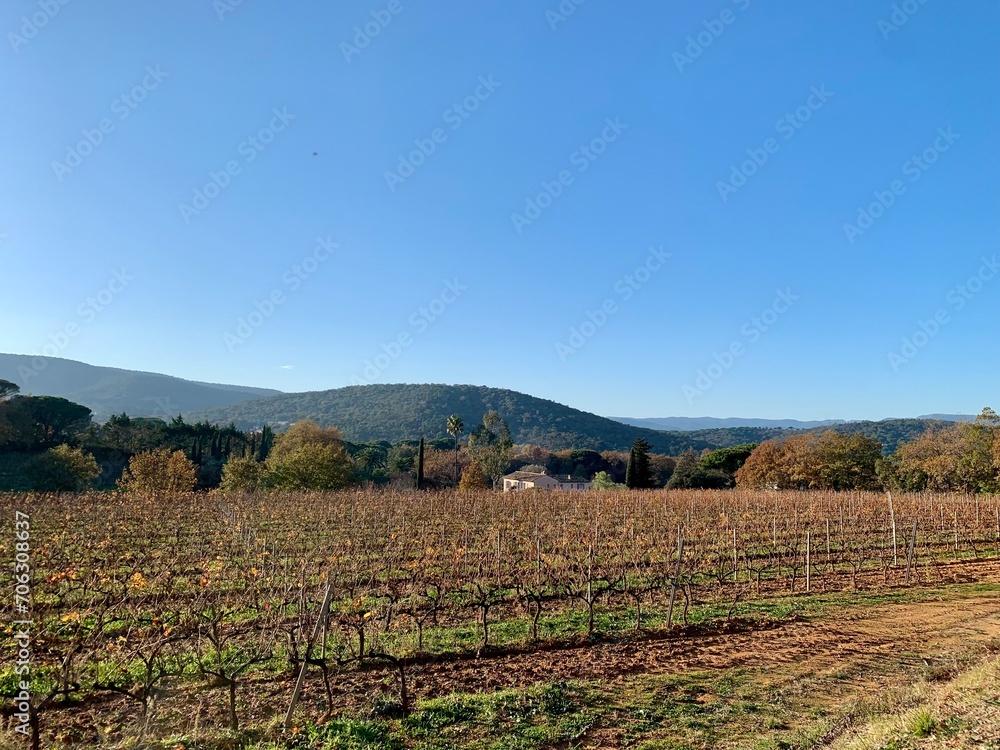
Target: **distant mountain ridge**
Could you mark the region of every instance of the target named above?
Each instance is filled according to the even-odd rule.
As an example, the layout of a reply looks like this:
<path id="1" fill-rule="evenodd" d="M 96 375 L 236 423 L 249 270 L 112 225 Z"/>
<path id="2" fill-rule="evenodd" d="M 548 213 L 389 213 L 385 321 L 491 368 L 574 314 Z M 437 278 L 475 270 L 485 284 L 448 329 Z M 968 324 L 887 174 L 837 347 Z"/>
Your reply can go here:
<path id="1" fill-rule="evenodd" d="M 154 416 L 168 419 L 179 414 L 215 406 L 223 406 L 248 399 L 279 394 L 277 390 L 234 385 L 203 383 L 160 374 L 91 365 L 68 359 L 0 353 L 0 379 L 8 380 L 20 386 L 22 394 L 59 396 L 86 406 L 94 412 L 95 420 L 105 421 L 113 414 L 125 412 L 132 416 Z"/>
<path id="2" fill-rule="evenodd" d="M 610 419 L 635 426 L 670 431 L 693 431 L 698 430 L 743 427 L 795 429 L 809 429 L 844 423 L 848 420 L 837 419 L 813 421 L 803 421 L 791 419 L 775 419 L 688 417 L 642 418 L 620 417 L 609 417 Z"/>
<path id="3" fill-rule="evenodd" d="M 637 437 L 647 440 L 656 452 L 678 455 L 689 449 L 698 451 L 779 438 L 803 429 L 861 433 L 879 440 L 888 452 L 932 427 L 975 418 L 970 415 L 933 415 L 916 419 L 889 419 L 876 422 L 832 420 L 820 421 L 694 418 L 610 419 L 511 390 L 472 385 L 392 384 L 358 386 L 304 393 L 284 393 L 269 389 L 191 381 L 165 375 L 94 366 L 66 359 L 0 354 L 0 378 L 19 384 L 24 394 L 61 396 L 91 408 L 99 422 L 117 413 L 168 419 L 180 413 L 190 420 L 206 419 L 213 422 L 248 428 L 267 424 L 279 428 L 304 418 L 342 429 L 346 439 L 357 442 L 445 437 L 445 419 L 457 412 L 465 422 L 466 436 L 488 410 L 496 409 L 509 424 L 514 442 L 536 444 L 549 449 L 626 450 Z"/>
<path id="4" fill-rule="evenodd" d="M 827 420 L 804 421 L 792 419 L 776 419 L 689 417 L 640 418 L 627 417 L 609 417 L 610 419 L 635 426 L 670 431 L 691 431 L 740 427 L 798 429 L 805 430 L 844 424 L 857 424 L 863 420 L 831 419 Z M 946 422 L 973 422 L 977 415 L 949 414 L 930 414 L 915 417 L 920 420 L 930 420 Z"/>

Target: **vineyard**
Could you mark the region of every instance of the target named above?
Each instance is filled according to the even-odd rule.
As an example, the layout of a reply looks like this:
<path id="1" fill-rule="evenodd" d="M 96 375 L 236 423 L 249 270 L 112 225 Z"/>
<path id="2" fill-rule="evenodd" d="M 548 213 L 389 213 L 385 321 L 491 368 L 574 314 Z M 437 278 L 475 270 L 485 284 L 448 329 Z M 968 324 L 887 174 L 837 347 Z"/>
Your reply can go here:
<path id="1" fill-rule="evenodd" d="M 31 730 L 41 747 L 109 746 L 194 747 L 180 740 L 212 727 L 244 741 L 278 739 L 287 720 L 290 733 L 339 715 L 405 716 L 436 691 L 411 679 L 415 666 L 566 647 L 620 637 L 672 637 L 672 633 L 740 621 L 752 602 L 774 596 L 929 585 L 976 578 L 981 567 L 1000 558 L 1000 502 L 989 496 L 746 491 L 451 493 L 357 491 L 271 495 L 205 494 L 136 498 L 105 494 L 69 495 L 8 494 L 0 496 L 4 533 L 4 654 L 18 653 L 14 590 L 31 597 Z M 3 666 L 2 692 L 14 699 L 19 679 L 9 658 Z M 15 517 L 30 519 L 30 534 L 15 535 Z M 14 724 L 12 700 L 5 703 L 6 729 Z M 24 554 L 31 575 L 15 572 Z"/>

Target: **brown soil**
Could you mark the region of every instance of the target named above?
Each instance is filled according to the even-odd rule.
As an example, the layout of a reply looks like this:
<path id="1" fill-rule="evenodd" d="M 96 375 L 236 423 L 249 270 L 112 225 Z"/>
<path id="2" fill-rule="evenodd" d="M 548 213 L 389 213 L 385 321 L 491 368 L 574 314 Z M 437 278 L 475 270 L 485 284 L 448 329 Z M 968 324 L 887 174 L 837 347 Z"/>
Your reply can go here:
<path id="1" fill-rule="evenodd" d="M 610 686 L 627 683 L 634 675 L 801 665 L 813 674 L 841 670 L 851 664 L 854 671 L 868 675 L 899 666 L 901 657 L 918 665 L 938 654 L 959 652 L 975 643 L 1000 636 L 1000 593 L 955 598 L 947 593 L 935 600 L 918 603 L 888 604 L 863 610 L 848 607 L 819 619 L 770 623 L 753 627 L 732 627 L 670 635 L 659 632 L 631 641 L 584 643 L 532 651 L 464 658 L 410 665 L 406 671 L 412 698 L 431 698 L 458 692 L 482 693 L 558 680 L 599 680 Z M 335 702 L 347 706 L 370 700 L 377 672 L 340 674 L 335 679 Z M 956 564 L 954 580 L 1000 581 L 1000 564 L 993 562 Z"/>
<path id="2" fill-rule="evenodd" d="M 611 694 L 632 692 L 641 676 L 745 669 L 757 671 L 765 682 L 772 682 L 802 706 L 839 708 L 853 699 L 920 676 L 920 671 L 941 666 L 972 647 L 1000 637 L 1000 593 L 944 588 L 929 601 L 834 608 L 822 617 L 751 624 L 735 622 L 723 627 L 668 633 L 657 631 L 626 640 L 564 644 L 547 648 L 411 664 L 406 670 L 411 701 L 459 692 L 483 693 L 562 680 L 598 681 Z M 378 695 L 396 696 L 395 673 L 378 668 L 331 675 L 335 712 L 363 709 Z M 168 699 L 159 713 L 166 726 L 187 723 L 176 713 L 182 709 L 188 720 L 207 726 L 224 725 L 224 695 L 219 691 L 186 692 Z M 241 686 L 241 702 L 251 697 L 252 708 L 243 712 L 243 721 L 257 723 L 283 714 L 295 677 L 287 676 Z M 319 716 L 325 707 L 324 690 L 318 668 L 310 669 L 302 697 L 303 715 Z M 993 562 L 955 564 L 952 580 L 1000 581 L 1000 564 Z M 621 747 L 615 728 L 595 726 L 584 739 L 583 747 Z M 61 723 L 70 717 L 55 712 L 47 720 Z M 116 711 L 106 703 L 126 704 L 104 696 L 105 710 Z"/>
<path id="3" fill-rule="evenodd" d="M 903 653 L 912 653 L 915 660 L 942 652 L 950 652 L 1000 636 L 1000 595 L 994 594 L 968 599 L 885 605 L 865 612 L 835 616 L 823 620 L 794 622 L 773 629 L 630 643 L 605 643 L 583 648 L 412 667 L 410 678 L 417 693 L 425 697 L 457 691 L 482 692 L 560 679 L 602 680 L 607 684 L 625 681 L 630 675 L 761 667 L 807 663 L 811 672 L 820 672 L 848 663 L 866 662 L 876 672 L 881 661 L 894 661 Z"/>

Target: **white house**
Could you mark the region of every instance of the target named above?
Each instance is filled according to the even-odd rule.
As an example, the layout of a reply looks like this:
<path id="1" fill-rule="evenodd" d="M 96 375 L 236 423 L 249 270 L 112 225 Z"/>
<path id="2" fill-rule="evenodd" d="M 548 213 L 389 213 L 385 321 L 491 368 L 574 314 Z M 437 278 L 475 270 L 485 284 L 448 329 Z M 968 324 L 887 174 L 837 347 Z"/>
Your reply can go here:
<path id="1" fill-rule="evenodd" d="M 544 473 L 521 471 L 517 471 L 504 476 L 503 490 L 507 492 L 528 489 L 537 489 L 586 490 L 591 488 L 591 482 L 579 477 L 574 477 L 570 475 L 551 475 Z"/>

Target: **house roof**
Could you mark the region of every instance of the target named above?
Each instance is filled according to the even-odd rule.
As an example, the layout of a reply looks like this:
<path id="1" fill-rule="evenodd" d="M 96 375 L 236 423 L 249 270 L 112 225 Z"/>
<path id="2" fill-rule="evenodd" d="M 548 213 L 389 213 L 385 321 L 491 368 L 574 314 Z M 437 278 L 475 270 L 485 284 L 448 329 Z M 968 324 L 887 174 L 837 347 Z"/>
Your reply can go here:
<path id="1" fill-rule="evenodd" d="M 542 477 L 547 477 L 561 483 L 573 483 L 588 482 L 586 479 L 569 475 L 553 475 L 546 473 L 520 471 L 516 471 L 510 474 L 504 476 L 505 479 L 517 481 L 531 481 L 536 480 Z"/>
<path id="2" fill-rule="evenodd" d="M 549 476 L 544 473 L 521 471 L 516 471 L 510 474 L 505 475 L 504 479 L 508 479 L 520 481 L 529 481 L 537 479 L 544 476 Z"/>

